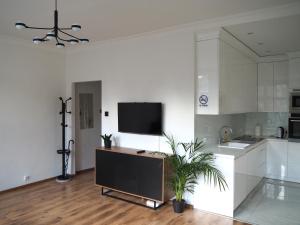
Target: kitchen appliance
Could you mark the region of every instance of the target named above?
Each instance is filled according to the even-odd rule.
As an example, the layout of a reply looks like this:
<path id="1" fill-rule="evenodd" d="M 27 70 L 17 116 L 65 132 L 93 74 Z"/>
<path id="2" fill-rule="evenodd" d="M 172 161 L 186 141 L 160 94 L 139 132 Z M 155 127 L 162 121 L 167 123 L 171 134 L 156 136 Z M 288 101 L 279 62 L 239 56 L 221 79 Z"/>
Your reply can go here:
<path id="1" fill-rule="evenodd" d="M 220 143 L 225 143 L 231 141 L 232 137 L 232 135 L 233 131 L 231 127 L 225 126 L 223 126 L 220 130 L 220 138 L 219 143 L 222 144 Z"/>
<path id="2" fill-rule="evenodd" d="M 278 138 L 282 138 L 280 139 L 284 138 L 285 130 L 283 127 L 278 127 L 277 129 L 277 133 L 276 137 Z"/>
<path id="3" fill-rule="evenodd" d="M 300 115 L 300 90 L 297 89 L 290 93 L 290 113 L 296 114 L 299 113 Z"/>
<path id="4" fill-rule="evenodd" d="M 288 140 L 294 142 L 300 142 L 300 113 L 296 114 L 297 113 L 291 113 L 289 120 L 288 131 Z"/>

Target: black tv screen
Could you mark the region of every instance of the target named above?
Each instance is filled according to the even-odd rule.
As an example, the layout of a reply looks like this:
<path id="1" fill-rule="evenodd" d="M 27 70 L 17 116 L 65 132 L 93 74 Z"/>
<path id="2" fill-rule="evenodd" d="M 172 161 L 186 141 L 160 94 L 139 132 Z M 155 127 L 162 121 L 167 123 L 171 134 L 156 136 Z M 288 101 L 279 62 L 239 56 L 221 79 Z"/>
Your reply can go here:
<path id="1" fill-rule="evenodd" d="M 155 135 L 162 135 L 162 103 L 118 103 L 118 131 L 128 133 L 146 134 Z"/>

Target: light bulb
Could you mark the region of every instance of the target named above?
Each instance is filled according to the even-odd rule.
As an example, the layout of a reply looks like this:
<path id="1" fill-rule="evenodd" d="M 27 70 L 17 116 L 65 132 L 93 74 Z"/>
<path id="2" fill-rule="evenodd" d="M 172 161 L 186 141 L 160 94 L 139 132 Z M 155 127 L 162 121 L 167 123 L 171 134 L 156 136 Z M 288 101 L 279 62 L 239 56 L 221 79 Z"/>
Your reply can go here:
<path id="1" fill-rule="evenodd" d="M 72 23 L 71 28 L 73 31 L 77 31 L 81 30 L 81 26 L 77 24 L 73 24 Z"/>
<path id="2" fill-rule="evenodd" d="M 58 48 L 64 48 L 66 46 L 62 43 L 57 43 L 56 46 Z"/>
<path id="3" fill-rule="evenodd" d="M 54 39 L 55 38 L 55 34 L 52 32 L 48 32 L 46 36 L 47 39 L 50 40 Z"/>
<path id="4" fill-rule="evenodd" d="M 15 26 L 17 29 L 22 29 L 26 28 L 26 27 L 25 23 L 19 22 L 17 22 L 16 21 Z"/>
<path id="5" fill-rule="evenodd" d="M 69 40 L 70 44 L 74 45 L 78 43 L 79 41 L 76 39 L 71 39 Z"/>
<path id="6" fill-rule="evenodd" d="M 38 37 L 34 37 L 36 38 L 33 38 L 33 43 L 35 44 L 39 44 L 44 40 Z"/>
<path id="7" fill-rule="evenodd" d="M 80 39 L 80 42 L 83 44 L 85 44 L 89 42 L 89 40 L 87 39 Z"/>

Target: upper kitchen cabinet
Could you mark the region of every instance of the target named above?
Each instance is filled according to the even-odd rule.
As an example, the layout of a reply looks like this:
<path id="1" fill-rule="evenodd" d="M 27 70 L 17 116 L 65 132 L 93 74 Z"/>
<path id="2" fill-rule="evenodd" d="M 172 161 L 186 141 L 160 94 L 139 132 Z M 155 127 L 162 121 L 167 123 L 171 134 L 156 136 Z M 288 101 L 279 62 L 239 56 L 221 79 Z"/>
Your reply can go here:
<path id="1" fill-rule="evenodd" d="M 289 61 L 289 88 L 291 91 L 295 89 L 300 89 L 300 52 L 298 58 L 291 57 Z"/>
<path id="2" fill-rule="evenodd" d="M 288 80 L 288 62 L 286 61 L 282 61 L 280 62 L 274 62 L 273 67 L 274 65 L 274 112 L 288 112 L 289 110 L 289 101 Z"/>
<path id="3" fill-rule="evenodd" d="M 288 112 L 289 101 L 288 92 L 288 61 L 279 61 L 277 62 L 263 62 L 258 64 L 258 112 Z"/>
<path id="4" fill-rule="evenodd" d="M 197 73 L 196 74 L 196 114 L 229 114 L 234 113 L 257 112 L 257 65 L 254 53 L 240 42 L 225 31 L 221 30 L 210 34 L 201 35 L 200 33 L 197 37 L 196 48 Z"/>
<path id="5" fill-rule="evenodd" d="M 274 110 L 274 80 L 273 67 L 273 63 L 259 63 L 258 66 L 258 111 L 261 112 L 273 112 Z"/>

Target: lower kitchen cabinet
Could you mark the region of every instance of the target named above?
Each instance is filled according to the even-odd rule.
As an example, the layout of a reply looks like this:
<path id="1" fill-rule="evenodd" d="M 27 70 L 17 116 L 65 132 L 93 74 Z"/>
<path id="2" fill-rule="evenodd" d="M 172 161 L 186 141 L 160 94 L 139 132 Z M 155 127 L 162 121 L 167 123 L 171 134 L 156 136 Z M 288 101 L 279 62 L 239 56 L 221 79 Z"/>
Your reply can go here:
<path id="1" fill-rule="evenodd" d="M 234 181 L 234 208 L 235 210 L 247 196 L 259 183 L 263 177 L 274 179 L 284 180 L 282 181 L 300 182 L 300 143 L 287 142 L 287 140 L 273 139 L 268 139 L 266 142 L 249 151 L 244 155 L 236 159 L 235 158 Z"/>
<path id="2" fill-rule="evenodd" d="M 288 142 L 287 159 L 288 164 L 287 169 L 287 176 L 288 176 L 286 180 L 296 182 L 300 182 L 300 143 Z"/>
<path id="3" fill-rule="evenodd" d="M 235 182 L 234 189 L 235 187 L 234 194 L 234 207 L 236 208 L 247 196 L 258 184 L 261 181 L 265 174 L 266 166 L 266 156 L 267 144 L 265 143 L 258 146 L 244 155 L 235 160 Z"/>
<path id="4" fill-rule="evenodd" d="M 247 167 L 248 169 L 247 162 L 247 155 L 248 154 L 244 155 L 235 160 L 235 173 L 234 192 L 234 208 L 238 207 L 243 200 L 247 197 L 248 193 L 248 176 Z"/>
<path id="5" fill-rule="evenodd" d="M 287 167 L 288 163 L 287 154 L 287 144 L 289 144 L 285 141 L 279 140 L 273 139 L 275 140 L 268 140 L 267 153 L 267 166 L 266 177 L 268 178 L 284 180 L 286 179 L 288 170 Z"/>

